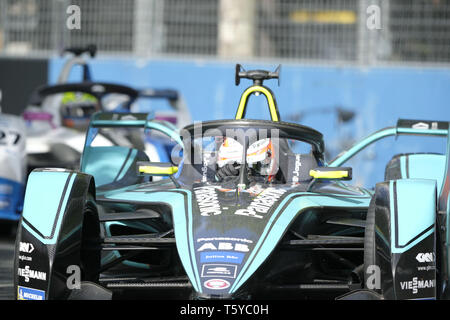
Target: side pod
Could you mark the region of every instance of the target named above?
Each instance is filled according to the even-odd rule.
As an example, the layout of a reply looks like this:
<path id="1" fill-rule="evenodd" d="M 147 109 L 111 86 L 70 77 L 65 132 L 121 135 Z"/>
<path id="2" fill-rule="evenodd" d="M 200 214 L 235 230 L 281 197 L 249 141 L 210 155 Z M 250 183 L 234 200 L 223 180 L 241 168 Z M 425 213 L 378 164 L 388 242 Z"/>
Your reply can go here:
<path id="1" fill-rule="evenodd" d="M 14 288 L 17 299 L 43 300 L 48 299 L 65 299 L 71 294 L 71 290 L 78 285 L 81 280 L 95 280 L 97 273 L 89 274 L 84 273 L 84 267 L 89 266 L 89 270 L 97 270 L 100 266 L 100 255 L 83 247 L 82 243 L 94 244 L 99 236 L 99 230 L 98 215 L 95 204 L 95 196 L 94 179 L 90 175 L 62 169 L 36 169 L 29 176 L 26 190 L 23 214 L 17 232 L 14 266 Z"/>
<path id="2" fill-rule="evenodd" d="M 436 299 L 436 293 L 436 204 L 436 180 L 418 179 L 399 179 L 380 183 L 376 185 L 374 198 L 369 209 L 367 220 L 365 246 L 365 268 L 366 288 L 375 289 L 382 294 L 385 299 Z M 380 273 L 381 279 L 377 280 L 377 272 Z"/>

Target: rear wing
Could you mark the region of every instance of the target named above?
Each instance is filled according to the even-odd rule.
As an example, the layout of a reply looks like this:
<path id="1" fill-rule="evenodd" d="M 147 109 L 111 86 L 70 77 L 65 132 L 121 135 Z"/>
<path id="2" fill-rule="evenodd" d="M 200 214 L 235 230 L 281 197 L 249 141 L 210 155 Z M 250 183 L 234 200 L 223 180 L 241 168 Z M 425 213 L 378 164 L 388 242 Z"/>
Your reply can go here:
<path id="1" fill-rule="evenodd" d="M 413 120 L 399 119 L 396 126 L 400 131 L 409 130 L 407 129 L 422 130 L 448 130 L 449 128 L 449 122 L 444 121 L 440 121 L 418 120 Z"/>
<path id="2" fill-rule="evenodd" d="M 443 137 L 447 138 L 446 164 L 445 169 L 444 179 L 438 200 L 439 206 L 439 210 L 448 214 L 449 212 L 448 200 L 450 192 L 450 147 L 449 122 L 441 121 L 417 120 L 411 120 L 399 119 L 396 127 L 391 127 L 385 128 L 370 135 L 358 143 L 348 150 L 342 153 L 332 161 L 329 164 L 330 167 L 335 167 L 340 166 L 359 152 L 376 141 L 389 136 L 408 135 L 415 135 L 426 136 Z"/>
<path id="3" fill-rule="evenodd" d="M 399 119 L 395 127 L 388 127 L 380 130 L 366 137 L 349 149 L 340 154 L 328 164 L 331 167 L 339 167 L 355 155 L 373 143 L 379 140 L 390 136 L 407 135 L 434 136 L 439 136 L 448 138 L 449 134 L 449 122 L 441 121 L 417 120 Z"/>

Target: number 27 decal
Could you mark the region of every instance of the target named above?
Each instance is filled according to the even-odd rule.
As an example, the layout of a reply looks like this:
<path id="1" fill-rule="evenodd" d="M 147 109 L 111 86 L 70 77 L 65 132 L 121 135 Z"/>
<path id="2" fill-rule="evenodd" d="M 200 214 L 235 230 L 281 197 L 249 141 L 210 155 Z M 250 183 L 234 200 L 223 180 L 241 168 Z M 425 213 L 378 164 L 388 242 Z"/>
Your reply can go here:
<path id="1" fill-rule="evenodd" d="M 21 137 L 21 136 L 18 132 L 12 131 L 8 131 L 0 130 L 0 145 L 16 145 L 19 141 Z"/>

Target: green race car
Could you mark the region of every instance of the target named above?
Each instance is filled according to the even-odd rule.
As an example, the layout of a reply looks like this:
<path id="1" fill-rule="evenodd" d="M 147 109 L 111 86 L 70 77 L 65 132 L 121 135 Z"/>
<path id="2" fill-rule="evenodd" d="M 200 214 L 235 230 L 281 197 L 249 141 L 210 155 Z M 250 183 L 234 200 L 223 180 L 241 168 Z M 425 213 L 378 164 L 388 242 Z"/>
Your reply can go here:
<path id="1" fill-rule="evenodd" d="M 23 215 L 17 236 L 14 274 L 16 296 L 20 299 L 119 299 L 134 295 L 140 298 L 217 299 L 301 299 L 305 298 L 356 299 L 445 299 L 447 281 L 446 240 L 447 203 L 449 186 L 447 155 L 430 154 L 402 155 L 394 158 L 387 166 L 386 180 L 371 190 L 353 186 L 345 181 L 352 179 L 352 169 L 340 166 L 366 146 L 385 136 L 400 134 L 418 134 L 448 137 L 448 122 L 425 122 L 422 128 L 413 127 L 416 122 L 400 121 L 397 127 L 385 129 L 370 136 L 330 163 L 325 162 L 323 134 L 309 127 L 281 121 L 273 92 L 262 82 L 280 77 L 278 71 L 244 70 L 238 65 L 236 71 L 236 85 L 245 77 L 254 83 L 243 92 L 235 119 L 210 121 L 192 124 L 177 132 L 160 122 L 148 120 L 144 114 L 99 113 L 92 118 L 87 135 L 80 171 L 57 169 L 41 169 L 33 171 L 28 180 Z M 150 162 L 145 150 L 123 145 L 105 146 L 96 143 L 96 135 L 117 130 L 136 130 L 145 136 L 150 132 L 176 141 L 170 162 L 160 163 Z M 248 99 L 252 94 L 263 94 L 267 99 L 271 120 L 244 120 Z"/>

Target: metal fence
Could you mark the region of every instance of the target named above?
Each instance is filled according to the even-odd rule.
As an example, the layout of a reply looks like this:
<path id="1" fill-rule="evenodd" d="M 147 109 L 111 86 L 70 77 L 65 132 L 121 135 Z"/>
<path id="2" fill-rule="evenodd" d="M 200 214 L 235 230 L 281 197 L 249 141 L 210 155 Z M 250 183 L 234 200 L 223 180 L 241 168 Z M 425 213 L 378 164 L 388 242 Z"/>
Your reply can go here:
<path id="1" fill-rule="evenodd" d="M 361 64 L 365 65 L 391 63 L 450 63 L 450 0 L 126 0 L 0 0 L 0 55 L 48 56 L 58 53 L 64 46 L 96 43 L 101 53 L 146 57 L 183 57 L 190 56 L 217 59 L 273 59 L 300 62 Z M 75 17 L 68 11 L 69 5 L 77 5 L 80 10 L 80 29 L 70 29 L 67 25 L 68 20 Z"/>

